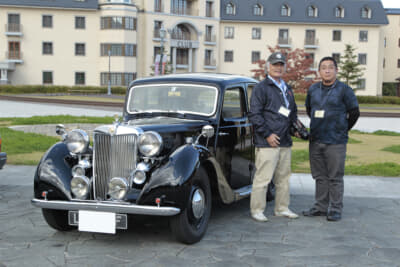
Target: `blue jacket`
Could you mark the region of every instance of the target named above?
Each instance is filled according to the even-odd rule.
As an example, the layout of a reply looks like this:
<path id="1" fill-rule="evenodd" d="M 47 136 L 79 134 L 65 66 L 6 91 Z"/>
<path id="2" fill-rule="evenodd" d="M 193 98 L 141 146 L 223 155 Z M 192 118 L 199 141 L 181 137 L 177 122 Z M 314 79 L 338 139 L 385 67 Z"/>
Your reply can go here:
<path id="1" fill-rule="evenodd" d="M 311 118 L 310 131 L 310 141 L 326 144 L 346 144 L 348 140 L 348 132 L 349 128 L 348 121 L 348 115 L 349 111 L 358 107 L 357 99 L 352 89 L 348 86 L 340 81 L 337 81 L 330 89 L 326 88 L 324 89 L 321 82 L 313 84 L 308 91 L 305 104 Z M 324 110 L 324 118 L 319 118 L 315 117 L 315 110 Z"/>
<path id="2" fill-rule="evenodd" d="M 286 97 L 289 103 L 288 109 L 291 111 L 288 117 L 285 116 L 279 112 L 280 108 L 286 106 L 281 90 L 267 77 L 267 78 L 262 81 L 255 86 L 251 95 L 249 119 L 253 125 L 255 133 L 254 136 L 254 144 L 258 147 L 271 147 L 265 139 L 273 133 L 274 133 L 280 137 L 280 147 L 288 147 L 292 146 L 292 139 L 289 131 L 292 122 L 297 120 L 297 107 L 294 98 L 293 90 L 287 85 Z"/>

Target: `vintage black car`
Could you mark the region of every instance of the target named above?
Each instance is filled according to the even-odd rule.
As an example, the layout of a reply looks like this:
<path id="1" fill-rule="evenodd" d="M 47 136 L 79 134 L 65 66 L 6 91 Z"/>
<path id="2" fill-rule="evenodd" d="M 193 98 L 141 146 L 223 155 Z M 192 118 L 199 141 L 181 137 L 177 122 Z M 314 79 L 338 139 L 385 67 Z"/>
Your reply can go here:
<path id="1" fill-rule="evenodd" d="M 0 138 L 0 169 L 2 169 L 6 162 L 7 158 L 7 154 L 5 152 L 1 152 L 1 148 L 2 142 L 1 135 Z"/>
<path id="2" fill-rule="evenodd" d="M 179 241 L 189 244 L 199 241 L 206 232 L 211 212 L 212 198 L 219 199 L 224 203 L 228 204 L 246 197 L 251 193 L 251 184 L 254 171 L 254 147 L 252 143 L 252 127 L 247 118 L 249 93 L 257 81 L 251 78 L 222 74 L 177 74 L 136 80 L 128 86 L 122 121 L 116 121 L 111 125 L 100 126 L 94 130 L 92 144 L 87 133 L 77 129 L 67 132 L 61 125 L 56 130 L 63 137 L 63 141 L 56 144 L 48 150 L 41 160 L 34 178 L 34 194 L 33 205 L 42 208 L 44 218 L 51 227 L 62 231 L 77 228 L 84 231 L 115 233 L 116 229 L 127 229 L 128 215 L 170 216 L 170 228 Z"/>

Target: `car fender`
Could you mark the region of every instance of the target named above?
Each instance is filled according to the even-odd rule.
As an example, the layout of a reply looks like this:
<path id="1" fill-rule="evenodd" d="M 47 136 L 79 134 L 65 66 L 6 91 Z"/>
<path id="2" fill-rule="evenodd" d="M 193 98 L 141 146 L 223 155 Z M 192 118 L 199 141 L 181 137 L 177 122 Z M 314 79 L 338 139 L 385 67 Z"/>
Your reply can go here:
<path id="1" fill-rule="evenodd" d="M 37 168 L 34 179 L 34 191 L 36 198 L 42 198 L 41 193 L 44 191 L 49 190 L 48 194 L 49 199 L 72 199 L 70 191 L 70 182 L 72 177 L 71 172 L 71 168 L 67 162 L 65 161 L 65 157 L 69 155 L 69 151 L 64 143 L 59 142 L 54 145 L 45 153 L 40 162 Z"/>

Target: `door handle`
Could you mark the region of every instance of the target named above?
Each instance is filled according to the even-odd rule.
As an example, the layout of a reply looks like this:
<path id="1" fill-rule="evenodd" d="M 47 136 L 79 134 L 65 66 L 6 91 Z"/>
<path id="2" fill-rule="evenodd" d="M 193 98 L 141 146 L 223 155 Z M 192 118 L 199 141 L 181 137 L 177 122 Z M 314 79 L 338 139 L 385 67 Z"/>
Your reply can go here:
<path id="1" fill-rule="evenodd" d="M 221 136 L 226 136 L 230 134 L 226 132 L 225 132 L 219 132 L 218 135 Z"/>

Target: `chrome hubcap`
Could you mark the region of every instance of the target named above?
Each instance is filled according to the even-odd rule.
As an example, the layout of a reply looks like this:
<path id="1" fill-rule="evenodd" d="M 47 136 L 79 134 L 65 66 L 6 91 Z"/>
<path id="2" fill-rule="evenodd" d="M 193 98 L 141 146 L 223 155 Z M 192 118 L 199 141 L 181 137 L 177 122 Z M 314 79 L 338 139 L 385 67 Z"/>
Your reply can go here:
<path id="1" fill-rule="evenodd" d="M 203 191 L 199 188 L 198 190 L 197 188 L 193 194 L 192 201 L 192 208 L 193 214 L 196 219 L 200 219 L 203 216 L 205 208 L 205 196 Z"/>

